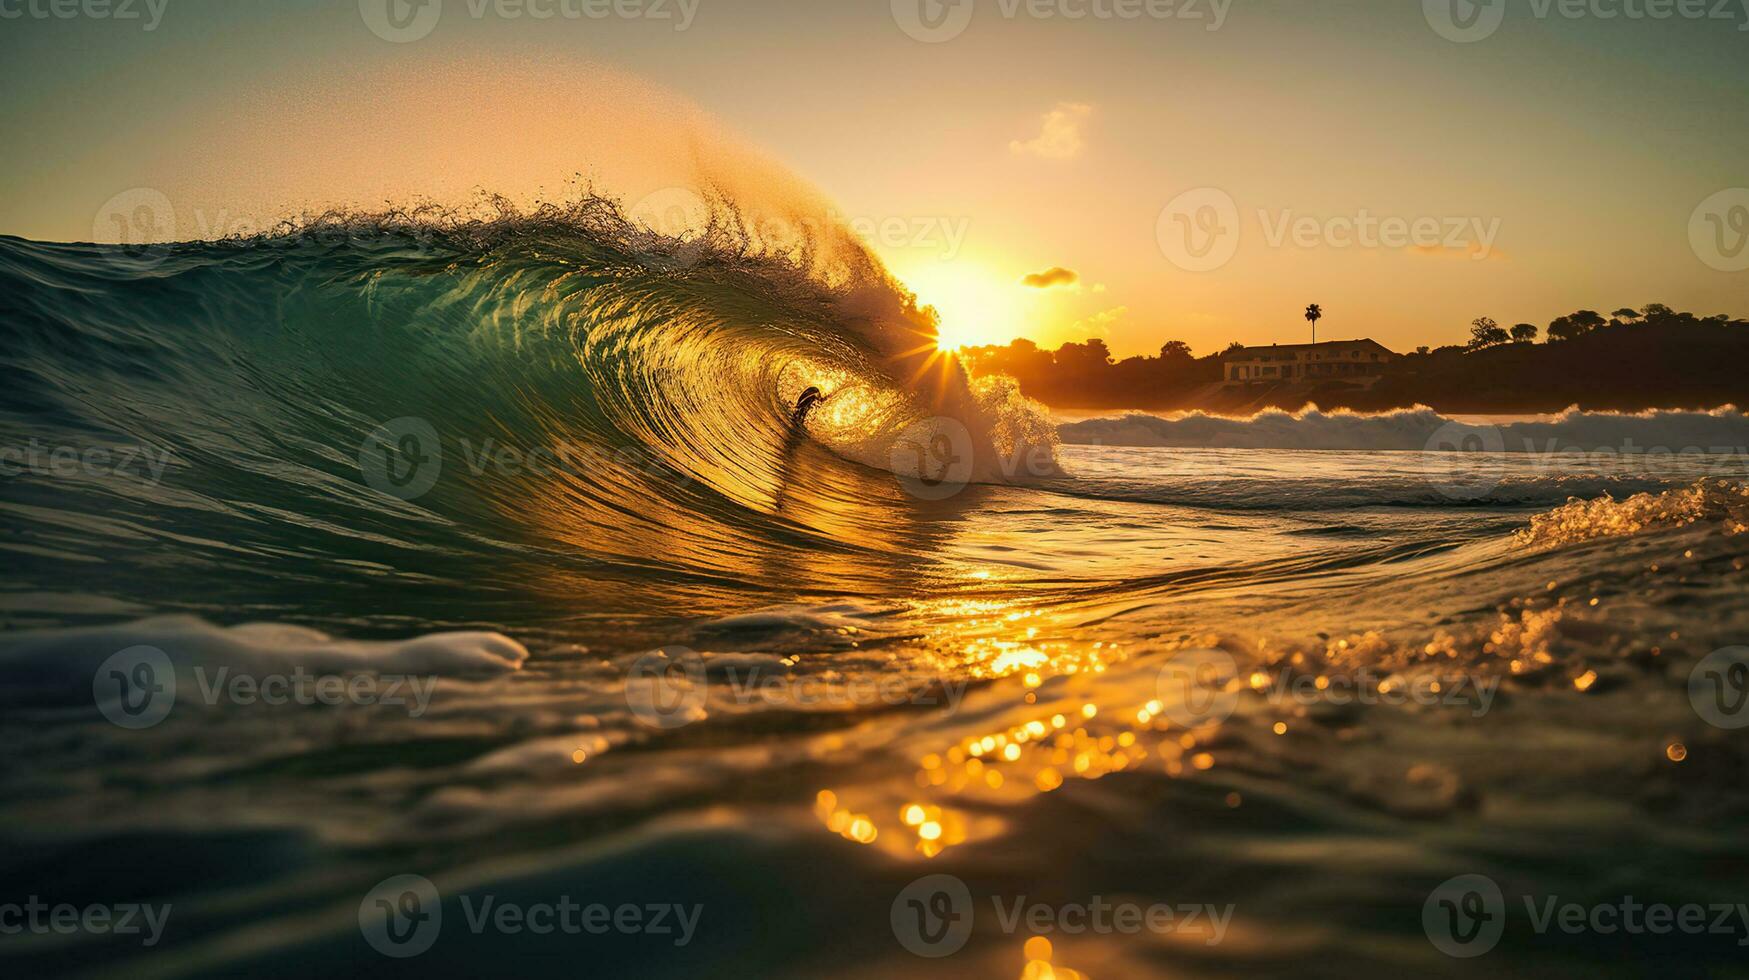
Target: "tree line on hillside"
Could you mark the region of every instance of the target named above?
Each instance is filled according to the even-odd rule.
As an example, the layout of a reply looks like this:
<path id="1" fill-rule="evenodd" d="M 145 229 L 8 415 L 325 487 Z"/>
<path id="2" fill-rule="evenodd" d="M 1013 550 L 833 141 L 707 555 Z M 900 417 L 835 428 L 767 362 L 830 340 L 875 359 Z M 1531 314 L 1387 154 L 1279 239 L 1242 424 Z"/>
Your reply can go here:
<path id="1" fill-rule="evenodd" d="M 1546 326 L 1546 340 L 1551 343 L 1573 340 L 1603 328 L 1636 325 L 1664 327 L 1706 322 L 1727 323 L 1731 319 L 1723 314 L 1699 319 L 1690 313 L 1678 313 L 1663 303 L 1650 303 L 1638 310 L 1624 307 L 1615 311 L 1607 319 L 1595 310 L 1584 309 L 1555 319 Z M 1539 333 L 1539 326 L 1524 321 L 1509 328 L 1500 327 L 1494 319 L 1484 316 L 1471 321 L 1471 338 L 1466 346 L 1475 350 L 1507 343 L 1534 343 Z"/>
<path id="2" fill-rule="evenodd" d="M 1158 354 L 1114 359 L 1104 339 L 1093 338 L 1080 342 L 1065 343 L 1052 352 L 1027 339 L 1017 339 L 1006 345 L 963 348 L 959 356 L 974 375 L 1005 375 L 1015 378 L 1026 395 L 1060 407 L 1102 407 L 1121 404 L 1138 405 L 1154 403 L 1162 392 L 1178 391 L 1221 380 L 1223 353 L 1197 358 L 1185 342 L 1174 340 L 1164 343 Z M 1228 352 L 1241 346 L 1236 343 L 1229 346 Z"/>
<path id="3" fill-rule="evenodd" d="M 1472 322 L 1470 342 L 1434 348 L 1424 346 L 1382 368 L 1376 397 L 1363 396 L 1341 382 L 1328 382 L 1315 398 L 1326 407 L 1344 403 L 1372 408 L 1385 401 L 1427 401 L 1443 390 L 1455 401 L 1458 391 L 1487 392 L 1491 403 L 1520 405 L 1529 394 L 1507 390 L 1519 372 L 1533 372 L 1539 380 L 1521 382 L 1553 398 L 1561 386 L 1550 381 L 1577 380 L 1616 369 L 1615 361 L 1640 362 L 1644 379 L 1618 378 L 1618 387 L 1638 384 L 1636 398 L 1661 385 L 1667 388 L 1684 384 L 1683 378 L 1708 373 L 1722 350 L 1749 352 L 1749 322 L 1722 315 L 1702 317 L 1653 302 L 1637 310 L 1620 308 L 1607 317 L 1588 309 L 1556 318 L 1544 328 L 1525 322 L 1505 329 L 1486 316 Z M 973 374 L 1013 376 L 1028 396 L 1062 408 L 1199 407 L 1231 397 L 1212 394 L 1209 387 L 1222 380 L 1225 357 L 1244 346 L 1234 341 L 1224 351 L 1197 357 L 1184 341 L 1168 340 L 1156 354 L 1115 359 L 1104 339 L 1094 338 L 1046 349 L 1029 340 L 961 349 L 962 360 Z M 1536 356 L 1502 362 L 1491 355 L 1513 350 L 1528 354 L 1535 345 Z M 1656 352 L 1657 367 L 1646 367 L 1649 351 Z M 1548 342 L 1534 345 L 1540 333 Z"/>

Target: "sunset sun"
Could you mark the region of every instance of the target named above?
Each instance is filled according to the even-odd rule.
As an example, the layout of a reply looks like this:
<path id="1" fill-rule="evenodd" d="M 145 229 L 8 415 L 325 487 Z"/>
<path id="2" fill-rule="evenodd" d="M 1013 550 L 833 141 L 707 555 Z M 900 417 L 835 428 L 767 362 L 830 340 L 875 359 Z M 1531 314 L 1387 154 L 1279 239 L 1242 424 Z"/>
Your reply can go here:
<path id="1" fill-rule="evenodd" d="M 946 351 L 986 344 L 1003 344 L 1028 332 L 1030 325 L 1020 288 L 1011 278 L 982 265 L 953 266 L 944 262 L 905 270 L 900 273 L 901 280 L 916 293 L 919 305 L 933 307 L 938 315 L 937 348 Z"/>

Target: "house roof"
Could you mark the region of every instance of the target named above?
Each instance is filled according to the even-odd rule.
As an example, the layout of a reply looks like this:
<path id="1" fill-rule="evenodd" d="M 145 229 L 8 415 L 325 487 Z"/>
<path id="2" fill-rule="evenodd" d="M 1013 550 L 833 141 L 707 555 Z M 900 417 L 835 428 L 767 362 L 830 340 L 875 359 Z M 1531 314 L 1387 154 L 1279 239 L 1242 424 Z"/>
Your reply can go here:
<path id="1" fill-rule="evenodd" d="M 1283 344 L 1252 346 L 1245 346 L 1227 356 L 1233 357 L 1252 352 L 1287 352 L 1303 350 L 1350 349 L 1357 347 L 1371 347 L 1387 353 L 1396 353 L 1367 337 L 1362 339 L 1319 342 L 1315 344 Z"/>

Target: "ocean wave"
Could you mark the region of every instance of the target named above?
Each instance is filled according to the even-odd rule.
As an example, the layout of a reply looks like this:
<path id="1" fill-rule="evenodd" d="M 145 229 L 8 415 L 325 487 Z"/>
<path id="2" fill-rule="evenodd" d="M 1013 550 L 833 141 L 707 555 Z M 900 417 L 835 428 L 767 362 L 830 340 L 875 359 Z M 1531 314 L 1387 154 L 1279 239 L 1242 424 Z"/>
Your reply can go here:
<path id="1" fill-rule="evenodd" d="M 759 553 L 779 567 L 809 565 L 821 554 L 909 553 L 904 476 L 921 475 L 929 446 L 944 434 L 980 465 L 962 475 L 970 482 L 1006 479 L 994 461 L 1029 447 L 1052 453 L 1056 434 L 1039 409 L 1002 380 L 973 380 L 934 347 L 934 321 L 859 245 L 811 224 L 789 234 L 710 195 L 698 223 L 655 229 L 610 198 L 590 195 L 525 211 L 495 200 L 482 211 L 331 212 L 289 222 L 262 236 L 145 247 L 53 245 L 0 238 L 0 312 L 15 373 L 0 401 L 0 445 L 49 453 L 137 447 L 164 464 L 148 472 L 27 472 L 9 483 L 6 504 L 29 532 L 33 564 L 104 556 L 115 593 L 163 594 L 151 552 L 170 548 L 198 582 L 294 578 L 323 583 L 337 611 L 375 607 L 383 579 L 436 581 L 472 597 L 493 590 L 504 553 L 543 555 L 551 561 L 541 589 L 596 588 L 609 608 L 673 601 L 623 584 L 628 574 L 687 578 L 697 594 L 755 588 L 773 578 L 747 558 Z M 217 593 L 189 585 L 168 595 L 188 611 L 209 611 L 190 597 Z M 809 387 L 826 397 L 802 418 L 795 405 Z M 862 561 L 847 563 L 841 584 L 870 573 Z M 376 477 L 428 473 L 428 481 L 372 480 Z"/>
<path id="2" fill-rule="evenodd" d="M 1687 487 L 1655 493 L 1641 493 L 1619 500 L 1609 495 L 1583 500 L 1576 499 L 1548 513 L 1533 517 L 1528 527 L 1516 532 L 1515 539 L 1520 545 L 1536 548 L 1565 546 L 1600 538 L 1629 536 L 1653 530 L 1679 528 L 1700 524 L 1716 525 L 1723 534 L 1734 536 L 1749 530 L 1749 486 L 1722 480 L 1707 480 Z"/>
<path id="3" fill-rule="evenodd" d="M 1060 424 L 1059 435 L 1065 444 L 1118 446 L 1381 451 L 1483 451 L 1538 454 L 1612 452 L 1622 454 L 1714 453 L 1749 457 L 1749 417 L 1730 404 L 1708 411 L 1652 410 L 1635 413 L 1579 410 L 1576 406 L 1551 417 L 1494 422 L 1451 418 L 1425 406 L 1375 413 L 1318 410 L 1315 406 L 1295 413 L 1271 408 L 1247 417 L 1229 417 L 1196 412 L 1165 417 L 1136 413 Z"/>

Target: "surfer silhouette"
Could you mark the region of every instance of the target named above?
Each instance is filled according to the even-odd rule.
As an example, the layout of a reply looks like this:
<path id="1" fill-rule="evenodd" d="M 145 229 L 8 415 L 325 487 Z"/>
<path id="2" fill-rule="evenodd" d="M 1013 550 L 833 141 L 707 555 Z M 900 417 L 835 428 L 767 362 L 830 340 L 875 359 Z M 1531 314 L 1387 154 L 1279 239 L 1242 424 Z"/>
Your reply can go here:
<path id="1" fill-rule="evenodd" d="M 798 398 L 791 419 L 792 427 L 800 425 L 805 419 L 809 411 L 825 398 L 817 387 L 810 386 L 804 390 Z"/>
<path id="2" fill-rule="evenodd" d="M 809 412 L 823 400 L 824 396 L 817 387 L 808 386 L 797 399 L 790 420 L 789 429 L 783 445 L 781 469 L 783 478 L 779 485 L 775 503 L 781 513 L 786 503 L 790 478 L 797 455 L 808 434 L 804 424 Z"/>

